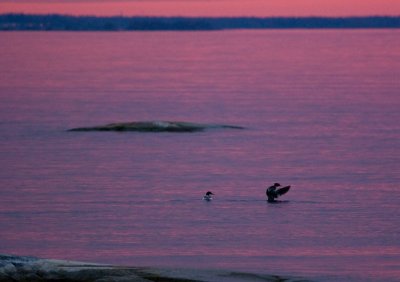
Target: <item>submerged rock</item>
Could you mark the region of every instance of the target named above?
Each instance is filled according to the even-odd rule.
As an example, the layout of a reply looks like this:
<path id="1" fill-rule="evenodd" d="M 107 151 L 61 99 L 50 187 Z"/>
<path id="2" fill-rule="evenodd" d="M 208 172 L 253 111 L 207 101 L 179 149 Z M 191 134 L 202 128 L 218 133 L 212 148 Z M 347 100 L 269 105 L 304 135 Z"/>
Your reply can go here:
<path id="1" fill-rule="evenodd" d="M 68 131 L 128 131 L 151 132 L 192 132 L 203 131 L 209 129 L 244 129 L 243 127 L 231 125 L 211 124 L 205 124 L 186 122 L 162 121 L 139 121 L 135 122 L 130 122 L 112 123 L 104 125 L 89 127 L 82 127 L 69 129 Z"/>

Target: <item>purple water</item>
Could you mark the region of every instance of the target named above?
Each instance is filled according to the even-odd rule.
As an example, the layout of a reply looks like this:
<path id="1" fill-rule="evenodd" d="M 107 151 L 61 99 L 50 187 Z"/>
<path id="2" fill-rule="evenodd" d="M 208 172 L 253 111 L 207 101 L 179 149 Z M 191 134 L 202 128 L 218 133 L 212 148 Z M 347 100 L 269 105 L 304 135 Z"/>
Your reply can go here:
<path id="1" fill-rule="evenodd" d="M 70 33 L 46 32 L 1 32 L 0 38 L 0 253 L 129 265 L 194 268 L 223 268 L 250 272 L 298 275 L 317 280 L 376 281 L 400 281 L 400 96 L 400 32 L 396 30 L 271 30 L 267 31 Z M 244 126 L 245 130 L 214 130 L 189 134 L 160 133 L 66 132 L 68 128 L 134 120 L 172 120 L 230 124 Z M 265 189 L 274 182 L 293 186 L 278 205 L 265 202 Z M 201 201 L 207 189 L 216 194 L 212 202 Z"/>

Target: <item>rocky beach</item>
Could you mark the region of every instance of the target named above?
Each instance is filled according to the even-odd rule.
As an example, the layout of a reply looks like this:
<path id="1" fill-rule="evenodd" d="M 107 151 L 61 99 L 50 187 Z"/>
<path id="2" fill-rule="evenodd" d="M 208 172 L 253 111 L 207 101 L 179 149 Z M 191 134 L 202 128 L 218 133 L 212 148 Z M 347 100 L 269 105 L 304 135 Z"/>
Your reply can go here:
<path id="1" fill-rule="evenodd" d="M 310 281 L 299 277 L 285 277 L 274 275 L 259 274 L 221 270 L 170 269 L 117 266 L 64 260 L 42 259 L 34 257 L 7 255 L 0 255 L 0 282 L 44 282 L 57 281 L 70 282 L 74 281 L 83 282 L 147 282 L 151 281 L 158 282 L 223 282 L 260 281 L 273 282 L 284 281 L 291 282 Z"/>

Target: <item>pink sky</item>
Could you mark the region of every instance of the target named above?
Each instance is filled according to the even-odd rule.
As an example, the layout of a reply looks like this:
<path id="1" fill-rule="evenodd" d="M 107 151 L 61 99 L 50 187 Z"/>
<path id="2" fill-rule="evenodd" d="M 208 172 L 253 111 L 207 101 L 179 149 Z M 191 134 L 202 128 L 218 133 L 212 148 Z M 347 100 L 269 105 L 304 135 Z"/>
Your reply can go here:
<path id="1" fill-rule="evenodd" d="M 52 13 L 82 15 L 122 15 L 129 16 L 133 15 L 190 16 L 308 16 L 312 15 L 329 16 L 394 15 L 400 15 L 400 0 L 121 0 L 4 0 L 0 0 L 0 13 L 18 12 L 16 13 Z"/>

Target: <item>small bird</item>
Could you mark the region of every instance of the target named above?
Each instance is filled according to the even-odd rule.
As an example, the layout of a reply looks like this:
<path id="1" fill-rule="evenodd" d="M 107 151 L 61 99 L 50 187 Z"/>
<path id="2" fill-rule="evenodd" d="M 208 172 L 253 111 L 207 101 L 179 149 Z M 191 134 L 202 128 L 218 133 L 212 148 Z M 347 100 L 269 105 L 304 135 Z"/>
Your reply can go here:
<path id="1" fill-rule="evenodd" d="M 268 198 L 268 202 L 276 202 L 276 200 L 275 199 L 284 194 L 288 192 L 291 186 L 286 186 L 279 189 L 276 188 L 280 186 L 282 186 L 278 183 L 273 183 L 275 184 L 266 189 L 266 194 Z"/>
<path id="2" fill-rule="evenodd" d="M 210 201 L 212 200 L 212 195 L 215 195 L 210 191 L 208 191 L 205 195 L 204 197 L 203 195 L 203 200 Z"/>

